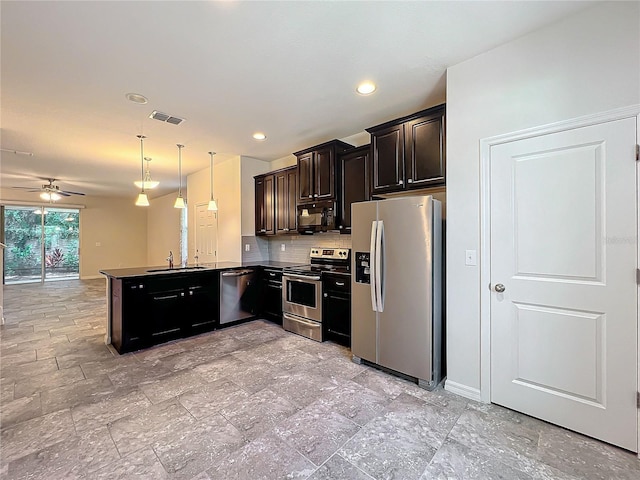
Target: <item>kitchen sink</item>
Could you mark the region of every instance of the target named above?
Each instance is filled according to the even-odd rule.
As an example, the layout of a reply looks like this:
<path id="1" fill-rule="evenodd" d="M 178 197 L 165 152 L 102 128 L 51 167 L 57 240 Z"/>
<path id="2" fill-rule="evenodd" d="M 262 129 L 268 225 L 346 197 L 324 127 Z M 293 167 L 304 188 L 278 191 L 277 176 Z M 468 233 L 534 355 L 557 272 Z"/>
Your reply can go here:
<path id="1" fill-rule="evenodd" d="M 172 271 L 176 271 L 181 270 L 179 271 L 190 270 L 204 269 L 207 267 L 201 266 L 188 266 L 184 267 L 170 267 L 162 268 L 147 270 L 147 273 L 161 272 Z"/>

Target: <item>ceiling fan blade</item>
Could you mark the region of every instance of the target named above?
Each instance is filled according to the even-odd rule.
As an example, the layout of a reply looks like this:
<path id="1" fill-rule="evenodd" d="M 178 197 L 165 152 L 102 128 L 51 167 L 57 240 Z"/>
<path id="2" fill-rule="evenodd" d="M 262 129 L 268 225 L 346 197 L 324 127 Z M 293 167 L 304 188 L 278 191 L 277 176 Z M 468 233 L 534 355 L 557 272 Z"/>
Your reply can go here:
<path id="1" fill-rule="evenodd" d="M 72 195 L 68 192 L 62 191 L 56 191 L 55 193 L 59 194 L 59 195 L 67 197 L 68 197 Z"/>
<path id="2" fill-rule="evenodd" d="M 81 192 L 77 192 L 69 191 L 64 190 L 64 191 L 60 190 L 58 193 L 71 195 L 80 195 L 84 196 L 85 194 Z"/>
<path id="3" fill-rule="evenodd" d="M 32 192 L 38 192 L 42 190 L 40 188 L 26 187 L 18 186 L 14 186 L 10 188 L 17 189 L 21 189 L 26 190 Z"/>

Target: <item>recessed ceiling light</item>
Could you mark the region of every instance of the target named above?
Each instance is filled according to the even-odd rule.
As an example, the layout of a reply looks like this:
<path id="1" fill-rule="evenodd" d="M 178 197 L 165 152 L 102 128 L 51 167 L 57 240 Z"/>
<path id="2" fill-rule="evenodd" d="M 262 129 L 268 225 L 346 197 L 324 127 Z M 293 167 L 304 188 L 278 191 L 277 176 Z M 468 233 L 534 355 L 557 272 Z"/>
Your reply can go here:
<path id="1" fill-rule="evenodd" d="M 356 89 L 357 92 L 362 95 L 368 95 L 372 93 L 376 90 L 376 86 L 373 82 L 367 81 L 365 81 L 358 85 Z"/>
<path id="2" fill-rule="evenodd" d="M 146 104 L 148 103 L 148 99 L 144 96 L 140 94 L 134 93 L 128 93 L 125 95 L 128 100 L 134 103 L 141 104 Z"/>
<path id="3" fill-rule="evenodd" d="M 266 139 L 266 135 L 264 133 L 260 132 L 257 132 L 253 134 L 253 138 L 256 140 L 260 140 L 261 141 Z"/>

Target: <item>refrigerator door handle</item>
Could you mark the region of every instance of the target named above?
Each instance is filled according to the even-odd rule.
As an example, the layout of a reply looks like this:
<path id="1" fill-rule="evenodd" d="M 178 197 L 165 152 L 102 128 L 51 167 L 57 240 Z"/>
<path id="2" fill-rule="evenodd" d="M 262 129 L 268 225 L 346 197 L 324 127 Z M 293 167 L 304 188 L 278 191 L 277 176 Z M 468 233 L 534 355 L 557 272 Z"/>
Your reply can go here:
<path id="1" fill-rule="evenodd" d="M 384 312 L 384 224 L 382 220 L 380 220 L 377 227 L 376 236 L 375 256 L 376 286 L 375 285 L 376 292 L 377 306 L 376 311 L 380 312 Z"/>
<path id="2" fill-rule="evenodd" d="M 375 254 L 376 242 L 377 226 L 378 222 L 374 220 L 371 225 L 370 244 L 370 259 L 369 263 L 370 273 L 370 284 L 371 302 L 373 312 L 377 311 L 376 284 L 376 279 L 375 260 L 374 262 Z"/>

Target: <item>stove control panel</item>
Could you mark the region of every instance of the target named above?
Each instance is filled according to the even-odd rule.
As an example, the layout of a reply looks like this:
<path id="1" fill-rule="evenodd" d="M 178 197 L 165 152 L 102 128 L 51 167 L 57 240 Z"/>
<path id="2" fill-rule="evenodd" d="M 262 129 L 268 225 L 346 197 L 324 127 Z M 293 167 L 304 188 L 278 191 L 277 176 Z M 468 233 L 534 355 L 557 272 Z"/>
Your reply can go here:
<path id="1" fill-rule="evenodd" d="M 349 259 L 350 253 L 350 249 L 346 248 L 325 248 L 315 247 L 311 249 L 310 258 L 313 259 L 320 259 L 341 260 L 345 261 Z"/>

